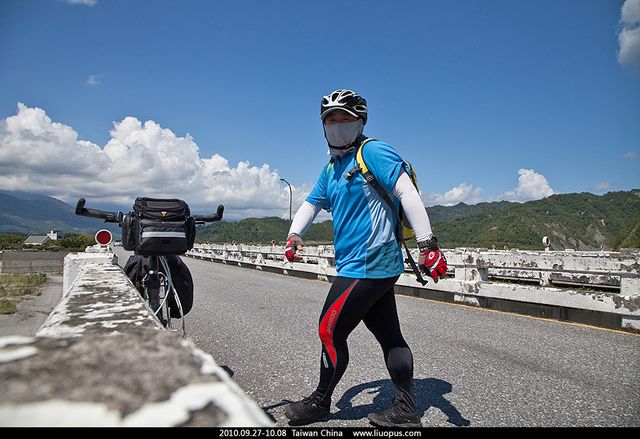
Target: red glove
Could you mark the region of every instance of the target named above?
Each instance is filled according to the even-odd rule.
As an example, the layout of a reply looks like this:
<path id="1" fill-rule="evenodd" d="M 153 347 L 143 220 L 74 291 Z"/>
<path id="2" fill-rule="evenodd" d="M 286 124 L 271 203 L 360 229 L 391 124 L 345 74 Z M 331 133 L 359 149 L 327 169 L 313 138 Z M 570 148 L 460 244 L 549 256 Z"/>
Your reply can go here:
<path id="1" fill-rule="evenodd" d="M 285 250 L 285 255 L 286 259 L 290 262 L 298 262 L 303 259 L 295 253 L 302 250 L 303 246 L 302 245 L 302 239 L 298 234 L 293 234 L 288 237 Z"/>
<path id="2" fill-rule="evenodd" d="M 447 262 L 444 255 L 437 245 L 437 241 L 435 237 L 432 237 L 428 242 L 418 242 L 420 253 L 418 260 L 418 266 L 422 272 L 432 277 L 436 284 L 440 278 L 445 278 L 447 271 Z"/>

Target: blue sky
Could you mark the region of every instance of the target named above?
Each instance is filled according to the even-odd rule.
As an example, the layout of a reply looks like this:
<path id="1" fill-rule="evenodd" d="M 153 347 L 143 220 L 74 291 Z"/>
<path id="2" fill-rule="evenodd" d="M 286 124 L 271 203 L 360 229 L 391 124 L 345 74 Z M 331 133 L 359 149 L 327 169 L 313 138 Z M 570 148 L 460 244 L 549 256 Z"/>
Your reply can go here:
<path id="1" fill-rule="evenodd" d="M 619 1 L 606 0 L 366 1 L 268 1 L 2 0 L 0 10 L 0 189 L 37 191 L 69 200 L 84 194 L 105 203 L 126 203 L 137 195 L 177 195 L 201 205 L 226 203 L 233 217 L 273 214 L 288 216 L 288 192 L 278 179 L 285 178 L 294 186 L 296 206 L 302 201 L 328 158 L 318 113 L 321 96 L 337 88 L 352 88 L 368 99 L 370 115 L 365 133 L 390 143 L 416 168 L 425 205 L 500 200 L 526 201 L 554 193 L 622 191 L 640 187 L 640 49 L 637 40 L 640 11 L 639 0 Z M 622 51 L 621 35 L 625 29 L 634 40 Z"/>

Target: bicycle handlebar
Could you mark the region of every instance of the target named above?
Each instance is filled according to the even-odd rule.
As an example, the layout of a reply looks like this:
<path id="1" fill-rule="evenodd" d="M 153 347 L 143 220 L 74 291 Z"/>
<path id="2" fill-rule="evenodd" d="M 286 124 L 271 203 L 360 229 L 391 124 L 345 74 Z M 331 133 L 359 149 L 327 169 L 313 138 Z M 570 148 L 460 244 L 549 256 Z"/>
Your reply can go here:
<path id="1" fill-rule="evenodd" d="M 76 215 L 91 217 L 105 220 L 105 222 L 109 222 L 116 223 L 120 224 L 123 219 L 123 213 L 118 211 L 119 212 L 110 212 L 94 209 L 88 209 L 84 207 L 86 201 L 84 198 L 80 198 L 77 203 L 75 211 Z"/>
<path id="2" fill-rule="evenodd" d="M 195 215 L 194 218 L 196 224 L 203 224 L 206 222 L 211 222 L 220 221 L 223 217 L 224 210 L 224 206 L 220 204 L 217 208 L 217 212 L 215 214 L 207 215 Z"/>
<path id="3" fill-rule="evenodd" d="M 94 209 L 89 209 L 84 207 L 86 202 L 85 198 L 80 198 L 77 203 L 75 210 L 76 215 L 84 216 L 102 219 L 106 222 L 109 222 L 121 224 L 124 216 L 122 212 L 110 212 Z M 209 215 L 195 215 L 194 218 L 196 224 L 203 224 L 206 222 L 212 222 L 219 221 L 223 218 L 224 209 L 224 205 L 218 205 L 216 213 Z"/>

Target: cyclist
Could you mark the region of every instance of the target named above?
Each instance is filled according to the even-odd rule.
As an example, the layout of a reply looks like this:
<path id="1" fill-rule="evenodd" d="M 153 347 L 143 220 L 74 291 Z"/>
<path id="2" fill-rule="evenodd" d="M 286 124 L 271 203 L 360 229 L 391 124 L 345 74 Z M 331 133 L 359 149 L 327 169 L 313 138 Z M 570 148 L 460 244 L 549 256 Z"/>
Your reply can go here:
<path id="1" fill-rule="evenodd" d="M 289 232 L 285 253 L 288 260 L 292 262 L 302 259 L 296 253 L 302 249 L 302 236 L 322 208 L 332 213 L 337 276 L 330 289 L 319 320 L 319 334 L 322 344 L 319 385 L 311 395 L 286 407 L 284 412 L 293 424 L 304 425 L 329 415 L 332 393 L 345 371 L 349 360 L 347 337 L 362 320 L 382 347 L 386 365 L 396 390 L 392 407 L 380 413 L 369 414 L 369 419 L 374 425 L 389 426 L 421 427 L 421 420 L 415 404 L 413 385 L 413 355 L 401 333 L 394 295 L 394 284 L 404 270 L 403 255 L 396 238 L 396 216 L 377 192 L 366 184 L 361 174 L 345 179 L 345 174 L 356 166 L 355 149 L 365 138 L 362 133 L 368 117 L 367 101 L 352 90 L 339 89 L 322 98 L 320 114 L 332 161 L 323 168 L 313 189 L 294 217 Z M 388 194 L 392 194 L 397 207 L 400 202 L 416 234 L 420 255 L 418 262 L 421 270 L 437 281 L 446 274 L 446 261 L 432 232 L 429 219 L 419 195 L 408 174 L 408 167 L 392 146 L 379 141 L 369 141 L 363 151 L 365 163 Z"/>

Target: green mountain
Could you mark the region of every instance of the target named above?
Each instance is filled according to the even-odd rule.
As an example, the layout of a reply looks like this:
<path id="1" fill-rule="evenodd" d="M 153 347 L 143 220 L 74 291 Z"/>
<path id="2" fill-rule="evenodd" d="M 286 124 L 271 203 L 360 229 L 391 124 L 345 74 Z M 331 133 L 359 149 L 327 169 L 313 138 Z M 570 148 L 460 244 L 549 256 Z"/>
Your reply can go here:
<path id="1" fill-rule="evenodd" d="M 640 248 L 640 190 L 620 192 L 611 192 L 601 196 L 585 193 L 555 195 L 539 200 L 522 203 L 507 202 L 481 203 L 471 206 L 461 203 L 454 206 L 435 206 L 427 208 L 434 232 L 438 236 L 443 248 L 468 247 L 538 249 L 543 249 L 542 236 L 548 236 L 551 240 L 551 249 L 572 248 L 578 250 Z M 273 240 L 282 244 L 288 231 L 288 221 L 278 218 L 252 219 L 235 222 L 222 222 L 201 228 L 198 234 L 198 242 L 226 242 L 267 243 Z M 304 237 L 307 243 L 327 243 L 332 241 L 332 221 L 313 224 Z"/>
<path id="2" fill-rule="evenodd" d="M 236 222 L 223 221 L 218 222 L 199 228 L 197 234 L 197 242 L 228 243 L 234 242 L 252 244 L 269 244 L 272 240 L 281 245 L 286 238 L 289 228 L 289 221 L 278 217 L 267 217 L 259 219 L 253 218 L 244 219 Z M 305 242 L 310 243 L 323 243 L 330 244 L 333 240 L 332 221 L 325 221 L 325 222 L 313 224 L 305 234 Z"/>
<path id="3" fill-rule="evenodd" d="M 640 220 L 638 220 L 632 227 L 628 228 L 625 232 L 620 235 L 616 241 L 614 241 L 614 248 L 640 248 Z"/>
<path id="4" fill-rule="evenodd" d="M 443 247 L 470 247 L 499 248 L 542 249 L 542 236 L 550 236 L 552 249 L 572 248 L 579 250 L 632 248 L 640 248 L 640 189 L 630 191 L 612 192 L 599 196 L 589 193 L 582 193 L 555 195 L 539 200 L 522 203 L 506 202 L 480 203 L 475 205 L 435 206 L 427 208 L 434 232 L 438 237 Z M 0 232 L 27 233 L 45 233 L 53 227 L 66 233 L 93 233 L 106 226 L 117 236 L 121 234 L 117 225 L 108 225 L 99 220 L 75 216 L 73 207 L 54 198 L 24 193 L 2 191 L 0 195 Z M 273 240 L 281 245 L 284 241 L 290 226 L 287 220 L 276 217 L 250 218 L 239 221 L 222 221 L 198 228 L 197 242 L 231 243 L 269 243 Z M 333 238 L 332 221 L 313 224 L 304 236 L 306 244 L 332 243 Z"/>
<path id="5" fill-rule="evenodd" d="M 573 248 L 577 250 L 588 250 L 604 248 L 610 249 L 634 245 L 633 234 L 639 232 L 634 228 L 640 219 L 640 190 L 626 192 L 613 192 L 600 196 L 588 193 L 554 195 L 543 199 L 520 204 L 510 203 L 497 210 L 483 214 L 475 214 L 437 223 L 433 227 L 435 232 L 447 247 L 468 246 L 474 247 L 501 248 L 505 246 L 526 249 L 542 248 L 541 240 L 543 236 L 550 236 L 552 249 Z"/>
<path id="6" fill-rule="evenodd" d="M 427 208 L 430 220 L 433 223 L 437 223 L 458 218 L 468 217 L 474 215 L 480 215 L 489 214 L 495 211 L 510 205 L 515 205 L 519 203 L 504 201 L 500 201 L 498 202 L 484 202 L 473 205 L 469 205 L 462 203 L 452 206 L 443 206 L 439 205 L 433 206 Z"/>
<path id="7" fill-rule="evenodd" d="M 21 192 L 1 191 L 0 196 L 0 232 L 22 233 L 29 234 L 45 234 L 53 228 L 68 233 L 88 233 L 93 234 L 100 229 L 107 228 L 115 234 L 120 235 L 120 228 L 116 225 L 107 225 L 100 220 L 77 216 L 75 214 L 75 208 L 57 199 L 47 196 Z"/>

